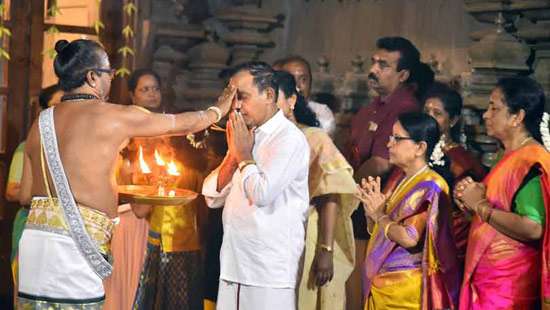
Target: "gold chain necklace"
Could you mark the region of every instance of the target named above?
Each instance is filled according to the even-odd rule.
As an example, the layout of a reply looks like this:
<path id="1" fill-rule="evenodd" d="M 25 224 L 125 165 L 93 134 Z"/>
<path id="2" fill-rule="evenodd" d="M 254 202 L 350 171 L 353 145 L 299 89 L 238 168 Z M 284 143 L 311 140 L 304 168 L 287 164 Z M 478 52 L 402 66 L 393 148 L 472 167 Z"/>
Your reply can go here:
<path id="1" fill-rule="evenodd" d="M 530 135 L 529 137 L 525 138 L 520 144 L 518 148 L 520 148 L 529 141 L 533 139 Z"/>
<path id="2" fill-rule="evenodd" d="M 398 193 L 403 189 L 416 177 L 426 170 L 427 170 L 428 166 L 429 165 L 425 165 L 409 178 L 405 178 L 401 181 L 393 192 L 388 201 L 388 202 L 392 201 L 395 197 L 398 197 Z"/>

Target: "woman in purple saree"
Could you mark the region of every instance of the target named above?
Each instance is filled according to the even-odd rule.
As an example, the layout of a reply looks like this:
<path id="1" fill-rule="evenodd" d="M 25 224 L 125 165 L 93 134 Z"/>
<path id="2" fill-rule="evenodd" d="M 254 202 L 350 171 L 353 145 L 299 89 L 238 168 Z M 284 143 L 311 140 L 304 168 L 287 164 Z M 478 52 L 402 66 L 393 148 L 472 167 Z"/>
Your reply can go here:
<path id="1" fill-rule="evenodd" d="M 457 308 L 458 290 L 460 281 L 455 246 L 452 238 L 449 194 L 449 188 L 444 178 L 433 169 L 447 175 L 440 167 L 431 169 L 428 165 L 428 156 L 433 153 L 433 161 L 439 165 L 444 164 L 442 150 L 436 145 L 440 136 L 438 126 L 435 120 L 427 114 L 419 113 L 408 113 L 400 116 L 394 127 L 388 145 L 391 163 L 402 169 L 406 174 L 391 192 L 380 191 L 380 178 L 363 180 L 359 195 L 364 204 L 371 237 L 367 250 L 364 277 L 364 285 L 366 300 L 365 309 L 453 309 Z"/>

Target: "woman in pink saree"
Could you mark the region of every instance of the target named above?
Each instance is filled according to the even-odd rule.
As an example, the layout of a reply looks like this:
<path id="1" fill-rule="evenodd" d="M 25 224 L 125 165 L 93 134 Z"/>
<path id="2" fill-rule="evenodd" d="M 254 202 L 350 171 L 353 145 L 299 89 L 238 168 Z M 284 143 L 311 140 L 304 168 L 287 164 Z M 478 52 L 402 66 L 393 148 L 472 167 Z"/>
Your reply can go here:
<path id="1" fill-rule="evenodd" d="M 541 143 L 550 141 L 548 130 L 548 114 L 544 113 L 544 93 L 540 85 L 527 77 L 511 77 L 500 80 L 491 94 L 489 106 L 484 118 L 488 134 L 498 139 L 504 147 L 504 154 L 482 183 L 476 183 L 469 177 L 458 183 L 455 188 L 455 199 L 461 208 L 473 214 L 473 218 L 469 235 L 464 275 L 460 300 L 460 309 L 550 309 L 550 279 L 548 275 L 550 247 L 550 228 L 548 218 L 548 208 L 550 204 L 550 179 L 548 175 L 550 168 L 550 154 Z"/>

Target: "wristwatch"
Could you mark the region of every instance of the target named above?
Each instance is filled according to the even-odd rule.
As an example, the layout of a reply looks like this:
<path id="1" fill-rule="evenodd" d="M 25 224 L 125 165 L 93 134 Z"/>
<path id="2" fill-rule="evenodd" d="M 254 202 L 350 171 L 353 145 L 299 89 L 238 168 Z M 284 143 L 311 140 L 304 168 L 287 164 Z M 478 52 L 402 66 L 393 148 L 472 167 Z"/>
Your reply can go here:
<path id="1" fill-rule="evenodd" d="M 239 171 L 242 172 L 245 167 L 249 165 L 256 165 L 256 162 L 253 160 L 242 160 L 238 165 Z"/>

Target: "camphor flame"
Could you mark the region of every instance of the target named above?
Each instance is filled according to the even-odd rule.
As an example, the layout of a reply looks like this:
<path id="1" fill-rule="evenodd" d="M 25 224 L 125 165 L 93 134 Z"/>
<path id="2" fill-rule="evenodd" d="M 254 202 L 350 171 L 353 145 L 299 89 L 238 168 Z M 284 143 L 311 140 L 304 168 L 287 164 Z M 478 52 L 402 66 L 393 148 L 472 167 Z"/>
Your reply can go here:
<path id="1" fill-rule="evenodd" d="M 157 165 L 160 166 L 165 166 L 165 162 L 160 155 L 157 149 L 155 149 L 154 153 L 154 157 Z"/>
<path id="2" fill-rule="evenodd" d="M 172 176 L 179 176 L 180 174 L 180 173 L 175 162 L 172 159 L 168 164 L 167 169 L 167 173 Z"/>
<path id="3" fill-rule="evenodd" d="M 145 174 L 149 174 L 151 173 L 151 169 L 150 168 L 146 162 L 143 157 L 143 152 L 141 144 L 139 147 L 139 161 L 141 172 Z"/>

